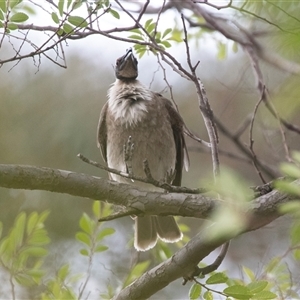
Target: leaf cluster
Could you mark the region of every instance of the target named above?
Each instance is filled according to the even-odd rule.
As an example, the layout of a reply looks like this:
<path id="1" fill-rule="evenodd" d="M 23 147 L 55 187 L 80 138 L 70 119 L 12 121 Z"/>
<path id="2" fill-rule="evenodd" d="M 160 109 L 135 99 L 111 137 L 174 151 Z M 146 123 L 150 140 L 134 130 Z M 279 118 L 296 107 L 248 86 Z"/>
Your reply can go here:
<path id="1" fill-rule="evenodd" d="M 40 283 L 44 273 L 42 267 L 43 259 L 48 253 L 46 246 L 50 241 L 47 232 L 44 227 L 44 223 L 49 214 L 49 210 L 40 214 L 34 212 L 27 216 L 25 212 L 21 212 L 17 217 L 14 224 L 9 233 L 1 238 L 0 243 L 0 264 L 10 275 L 11 279 L 24 286 L 29 286 Z M 2 222 L 1 225 L 1 233 L 2 231 Z"/>
<path id="2" fill-rule="evenodd" d="M 25 13 L 26 9 L 30 11 L 29 6 L 25 3 L 21 8 L 20 4 L 24 1 L 22 0 L 14 0 L 6 1 L 2 0 L 4 1 L 0 1 L 0 28 L 5 28 L 5 32 L 8 33 L 12 30 L 16 30 L 18 28 L 17 24 L 22 23 L 28 20 L 29 19 L 29 15 Z"/>
<path id="3" fill-rule="evenodd" d="M 281 172 L 287 177 L 283 180 L 276 180 L 274 184 L 276 189 L 282 191 L 291 195 L 291 197 L 295 199 L 294 201 L 290 201 L 282 205 L 280 209 L 282 213 L 289 213 L 293 214 L 300 219 L 300 186 L 291 181 L 300 179 L 300 152 L 294 152 L 292 156 L 294 161 L 287 163 L 281 163 Z"/>
<path id="4" fill-rule="evenodd" d="M 171 45 L 169 41 L 173 39 L 171 37 L 170 35 L 172 31 L 172 28 L 168 28 L 166 29 L 162 32 L 157 30 L 157 22 L 156 22 L 151 18 L 146 21 L 142 28 L 134 29 L 131 30 L 130 33 L 134 33 L 129 35 L 129 38 L 147 43 L 155 42 L 158 46 L 162 48 L 163 50 L 171 47 Z M 147 45 L 136 44 L 135 43 L 134 48 L 140 59 L 146 52 L 150 51 L 153 51 L 155 54 L 155 50 L 151 48 Z"/>
<path id="5" fill-rule="evenodd" d="M 99 253 L 108 250 L 107 246 L 103 244 L 103 239 L 107 236 L 111 235 L 116 231 L 112 228 L 102 228 L 103 224 L 98 222 L 98 219 L 105 215 L 107 215 L 110 213 L 111 209 L 109 205 L 104 205 L 99 201 L 94 201 L 93 208 L 94 218 L 90 217 L 90 216 L 84 212 L 79 222 L 81 230 L 76 233 L 76 239 L 84 245 L 84 249 L 83 247 L 80 251 L 82 255 L 90 257 L 94 255 L 94 253 Z"/>
<path id="6" fill-rule="evenodd" d="M 193 300 L 196 299 L 201 299 L 210 300 L 214 299 L 214 295 L 223 295 L 227 299 L 268 299 L 274 299 L 277 297 L 274 293 L 270 291 L 271 285 L 265 280 L 257 280 L 253 277 L 250 283 L 247 284 L 241 280 L 237 280 L 231 279 L 223 272 L 214 272 L 206 279 L 205 283 L 201 283 L 197 281 L 191 286 L 189 293 L 189 299 Z M 214 289 L 220 284 L 227 286 L 221 291 L 223 292 Z"/>
<path id="7" fill-rule="evenodd" d="M 93 19 L 90 19 L 93 15 L 97 18 L 98 13 L 108 12 L 115 18 L 119 19 L 120 17 L 118 12 L 114 10 L 110 7 L 110 1 L 106 0 L 93 1 L 75 0 L 58 0 L 58 12 L 52 12 L 51 15 L 52 19 L 55 23 L 59 25 L 58 35 L 71 34 L 77 30 L 82 28 L 86 28 L 91 25 Z M 81 7 L 84 3 L 87 8 L 87 17 L 82 17 L 78 15 L 72 15 L 73 11 Z"/>

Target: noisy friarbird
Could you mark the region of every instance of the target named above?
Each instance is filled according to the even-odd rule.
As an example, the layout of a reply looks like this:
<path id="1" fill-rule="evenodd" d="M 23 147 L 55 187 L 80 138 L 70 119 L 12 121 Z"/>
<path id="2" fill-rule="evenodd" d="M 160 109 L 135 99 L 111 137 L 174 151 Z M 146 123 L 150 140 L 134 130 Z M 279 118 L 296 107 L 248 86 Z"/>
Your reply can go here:
<path id="1" fill-rule="evenodd" d="M 130 48 L 123 57 L 117 58 L 115 69 L 116 80 L 108 91 L 108 100 L 101 111 L 97 134 L 98 144 L 104 159 L 109 167 L 124 172 L 128 172 L 124 152 L 124 146 L 128 144 L 129 136 L 134 146 L 130 163 L 132 170 L 132 174 L 136 176 L 145 177 L 142 161 L 147 160 L 153 178 L 160 181 L 168 180 L 171 184 L 179 186 L 181 182 L 183 165 L 188 169 L 188 159 L 183 130 L 184 125 L 182 119 L 170 101 L 159 94 L 151 91 L 137 80 L 138 72 L 138 63 Z M 158 237 L 165 242 L 176 242 L 182 238 L 182 234 L 173 216 L 144 216 L 135 218 L 135 231 L 134 246 L 139 251 L 145 251 L 154 247 Z M 129 183 L 150 191 L 162 190 L 148 184 L 135 181 L 110 173 L 110 178 L 121 183 Z"/>

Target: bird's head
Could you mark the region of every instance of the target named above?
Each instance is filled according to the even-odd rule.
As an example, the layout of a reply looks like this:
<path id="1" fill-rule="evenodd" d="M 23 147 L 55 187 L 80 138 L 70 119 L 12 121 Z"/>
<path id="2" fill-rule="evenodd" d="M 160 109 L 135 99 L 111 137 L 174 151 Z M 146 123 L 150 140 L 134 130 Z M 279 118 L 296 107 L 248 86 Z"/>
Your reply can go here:
<path id="1" fill-rule="evenodd" d="M 129 50 L 127 50 L 126 54 L 116 60 L 115 73 L 117 78 L 121 80 L 133 80 L 137 78 L 138 74 L 138 62 L 132 52 L 132 51 L 131 47 Z"/>

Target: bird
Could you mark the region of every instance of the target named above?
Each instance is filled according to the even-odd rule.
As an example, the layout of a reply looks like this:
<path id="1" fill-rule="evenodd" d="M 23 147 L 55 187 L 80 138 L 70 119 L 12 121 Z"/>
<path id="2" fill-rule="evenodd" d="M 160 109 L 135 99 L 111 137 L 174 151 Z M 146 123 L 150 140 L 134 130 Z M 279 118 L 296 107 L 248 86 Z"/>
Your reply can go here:
<path id="1" fill-rule="evenodd" d="M 97 144 L 108 167 L 124 172 L 129 172 L 124 156 L 124 148 L 130 140 L 134 147 L 131 157 L 130 166 L 133 175 L 145 178 L 143 161 L 147 160 L 150 171 L 153 178 L 160 181 L 166 181 L 172 185 L 181 186 L 183 165 L 188 171 L 189 159 L 184 134 L 184 123 L 182 118 L 175 108 L 171 101 L 165 98 L 161 94 L 151 91 L 138 80 L 138 62 L 130 47 L 125 54 L 116 60 L 115 69 L 116 80 L 108 90 L 108 99 L 101 110 L 97 132 Z M 138 251 L 147 251 L 156 245 L 158 238 L 165 242 L 170 243 L 176 242 L 182 239 L 183 235 L 173 216 L 146 216 L 133 217 L 135 221 L 134 247 Z M 109 179 L 122 183 L 132 184 L 149 191 L 163 190 L 147 183 L 139 182 L 109 172 Z"/>

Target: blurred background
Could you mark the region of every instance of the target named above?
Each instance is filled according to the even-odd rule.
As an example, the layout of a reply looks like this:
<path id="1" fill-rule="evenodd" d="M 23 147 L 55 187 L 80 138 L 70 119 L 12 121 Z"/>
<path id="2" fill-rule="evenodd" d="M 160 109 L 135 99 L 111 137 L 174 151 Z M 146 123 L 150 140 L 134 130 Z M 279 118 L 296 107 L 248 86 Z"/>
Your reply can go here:
<path id="1" fill-rule="evenodd" d="M 107 178 L 106 172 L 87 165 L 76 157 L 79 152 L 93 160 L 104 162 L 96 145 L 96 130 L 100 111 L 107 98 L 107 90 L 115 80 L 113 66 L 117 58 L 121 56 L 130 45 L 122 42 L 95 36 L 79 41 L 71 41 L 65 46 L 68 69 L 63 69 L 44 59 L 38 68 L 32 59 L 23 60 L 16 67 L 12 64 L 3 65 L 0 71 L 0 93 L 1 97 L 0 122 L 0 163 L 5 164 L 20 164 L 63 169 Z M 226 54 L 223 58 L 218 57 L 218 50 L 214 41 L 203 39 L 198 44 L 191 42 L 192 58 L 194 62 L 200 60 L 198 74 L 203 82 L 214 114 L 234 133 L 252 112 L 258 100 L 259 96 L 249 60 L 242 50 L 232 51 L 232 45 L 228 41 Z M 11 190 L 0 188 L 0 219 L 4 225 L 4 232 L 8 231 L 18 213 L 24 210 L 28 212 L 50 210 L 50 215 L 46 223 L 52 242 L 48 262 L 49 272 L 55 272 L 63 262 L 70 262 L 75 273 L 83 271 L 87 262 L 79 253 L 79 246 L 74 237 L 79 228 L 78 222 L 83 212 L 91 213 L 92 201 L 67 195 L 38 191 Z M 227 270 L 236 277 L 240 276 L 241 265 L 249 266 L 258 274 L 263 266 L 274 255 L 278 255 L 286 250 L 288 235 L 289 217 L 283 217 L 263 228 L 233 240 L 227 257 L 219 270 Z M 104 292 L 106 284 L 117 286 L 124 278 L 138 257 L 132 248 L 133 228 L 133 221 L 129 217 L 108 223 L 107 226 L 116 228 L 116 233 L 106 241 L 111 250 L 97 256 L 93 266 L 93 278 L 89 283 L 90 299 L 94 299 L 100 292 Z M 295 78 L 266 64 L 261 63 L 267 86 L 275 105 L 288 120 L 299 125 L 299 78 Z M 262 105 L 258 112 L 256 123 L 254 128 L 255 148 L 257 155 L 279 175 L 278 164 L 286 159 L 279 130 L 275 120 Z M 168 81 L 172 87 L 172 91 L 180 112 L 190 130 L 204 140 L 208 140 L 206 132 L 198 106 L 195 89 L 193 85 L 165 66 Z M 201 182 L 212 177 L 212 168 L 210 155 L 204 147 L 187 137 L 191 163 L 190 171 L 183 174 L 183 185 L 190 187 L 201 187 Z M 150 54 L 143 57 L 139 62 L 139 80 L 152 89 L 170 98 L 170 92 L 156 58 Z M 249 186 L 262 184 L 255 169 L 250 163 L 221 155 L 221 166 L 231 168 L 247 181 Z M 151 299 L 185 299 L 191 285 L 182 286 L 179 279 Z M 202 220 L 181 217 L 179 221 L 187 225 L 192 229 L 187 235 L 191 237 L 201 230 Z M 220 133 L 220 149 L 230 153 L 241 154 L 234 144 Z M 184 45 L 174 44 L 171 50 L 172 54 L 186 66 Z M 288 132 L 287 140 L 291 149 L 300 150 L 299 136 Z M 264 44 L 274 48 L 277 42 L 271 38 L 265 38 Z M 241 136 L 244 143 L 249 145 L 249 130 Z M 151 253 L 140 254 L 139 260 L 153 257 Z M 219 252 L 215 252 L 206 259 L 207 263 L 213 260 Z M 299 266 L 295 266 L 296 278 L 300 279 Z M 1 290 L 0 294 L 5 299 L 5 291 Z M 291 110 L 291 105 L 296 99 L 297 103 Z M 8 51 L 3 45 L 1 52 Z M 172 245 L 172 250 L 176 251 L 176 246 Z M 292 52 L 290 58 L 294 58 Z"/>

